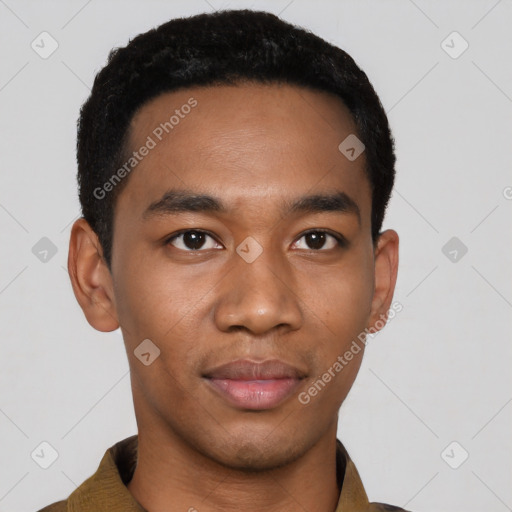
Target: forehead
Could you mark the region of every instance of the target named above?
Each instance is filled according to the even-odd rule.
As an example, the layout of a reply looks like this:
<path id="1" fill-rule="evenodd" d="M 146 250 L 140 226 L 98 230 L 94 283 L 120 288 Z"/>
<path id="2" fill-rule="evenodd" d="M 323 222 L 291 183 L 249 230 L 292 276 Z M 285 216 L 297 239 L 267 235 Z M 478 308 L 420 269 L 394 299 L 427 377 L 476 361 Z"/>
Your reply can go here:
<path id="1" fill-rule="evenodd" d="M 142 214 L 145 207 L 160 197 L 165 190 L 179 188 L 207 193 L 226 198 L 225 203 L 234 207 L 249 206 L 251 201 L 262 201 L 285 196 L 295 198 L 306 192 L 311 193 L 333 189 L 340 190 L 349 195 L 364 208 L 369 199 L 369 186 L 364 169 L 364 154 L 350 162 L 338 149 L 339 144 L 348 136 L 356 132 L 356 126 L 350 112 L 340 99 L 328 93 L 282 84 L 250 84 L 230 86 L 194 87 L 163 94 L 147 103 L 136 113 L 130 125 L 129 154 L 146 146 L 151 148 L 138 163 L 120 197 L 118 206 L 129 205 L 131 211 Z"/>

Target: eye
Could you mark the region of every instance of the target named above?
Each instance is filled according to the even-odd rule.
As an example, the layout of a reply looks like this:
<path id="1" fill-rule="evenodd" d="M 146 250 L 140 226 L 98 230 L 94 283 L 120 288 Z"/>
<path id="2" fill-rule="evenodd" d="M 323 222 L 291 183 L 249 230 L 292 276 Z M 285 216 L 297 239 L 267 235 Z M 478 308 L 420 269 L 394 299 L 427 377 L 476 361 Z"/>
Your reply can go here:
<path id="1" fill-rule="evenodd" d="M 166 240 L 166 245 L 170 244 L 181 250 L 189 251 L 197 251 L 203 249 L 205 250 L 212 249 L 222 248 L 214 238 L 206 232 L 201 230 L 187 230 L 173 235 Z"/>
<path id="2" fill-rule="evenodd" d="M 346 246 L 347 244 L 345 238 L 341 235 L 335 235 L 323 230 L 312 230 L 302 235 L 294 245 L 296 248 L 310 250 L 324 250 L 324 251 Z M 299 241 L 304 240 L 302 244 Z"/>

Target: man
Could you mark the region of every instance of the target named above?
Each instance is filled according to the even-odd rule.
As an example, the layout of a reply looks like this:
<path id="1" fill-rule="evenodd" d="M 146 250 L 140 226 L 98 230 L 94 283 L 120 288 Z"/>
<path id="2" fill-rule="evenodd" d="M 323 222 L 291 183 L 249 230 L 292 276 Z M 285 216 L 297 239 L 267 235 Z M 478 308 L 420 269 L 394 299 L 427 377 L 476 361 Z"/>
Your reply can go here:
<path id="1" fill-rule="evenodd" d="M 392 230 L 380 231 L 394 179 L 395 149 L 385 113 L 368 79 L 347 54 L 310 33 L 263 12 L 227 11 L 171 21 L 132 40 L 126 47 L 112 52 L 80 114 L 78 134 L 78 177 L 83 215 L 72 227 L 68 265 L 74 292 L 90 325 L 104 333 L 121 327 L 129 362 L 138 433 L 108 449 L 96 473 L 64 500 L 47 507 L 43 511 L 261 511 L 362 512 L 402 509 L 369 502 L 356 469 L 337 436 L 338 412 L 356 377 L 364 351 L 366 334 L 383 327 L 392 301 L 398 265 L 398 235 Z"/>

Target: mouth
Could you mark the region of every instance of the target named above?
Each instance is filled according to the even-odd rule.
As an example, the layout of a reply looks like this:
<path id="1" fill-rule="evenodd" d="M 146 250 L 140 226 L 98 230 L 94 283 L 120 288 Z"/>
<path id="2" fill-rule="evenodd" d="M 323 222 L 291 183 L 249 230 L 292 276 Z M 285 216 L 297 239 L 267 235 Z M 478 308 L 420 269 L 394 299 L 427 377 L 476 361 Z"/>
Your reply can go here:
<path id="1" fill-rule="evenodd" d="M 236 408 L 248 410 L 266 410 L 275 408 L 292 395 L 307 375 L 300 370 L 279 360 L 269 360 L 261 362 L 257 362 L 246 360 L 237 360 L 205 372 L 203 376 L 210 387 L 215 393 Z"/>

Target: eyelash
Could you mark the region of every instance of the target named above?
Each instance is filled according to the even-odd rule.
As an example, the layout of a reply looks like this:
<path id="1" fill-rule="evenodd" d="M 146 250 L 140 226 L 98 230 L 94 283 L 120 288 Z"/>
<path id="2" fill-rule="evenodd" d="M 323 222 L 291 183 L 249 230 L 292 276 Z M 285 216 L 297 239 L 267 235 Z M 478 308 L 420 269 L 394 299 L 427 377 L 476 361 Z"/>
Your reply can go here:
<path id="1" fill-rule="evenodd" d="M 347 248 L 349 244 L 345 237 L 343 235 L 332 232 L 329 230 L 318 228 L 312 229 L 302 233 L 295 241 L 299 240 L 305 236 L 312 233 L 323 233 L 332 236 L 336 240 L 338 248 Z M 189 232 L 201 233 L 209 236 L 219 243 L 216 238 L 213 234 L 205 230 L 199 229 L 184 229 L 173 234 L 166 238 L 163 245 L 168 245 L 176 238 L 180 236 Z M 327 252 L 326 250 L 318 249 L 310 249 L 311 251 L 318 252 Z M 184 252 L 201 252 L 201 248 L 197 250 L 189 250 Z"/>

